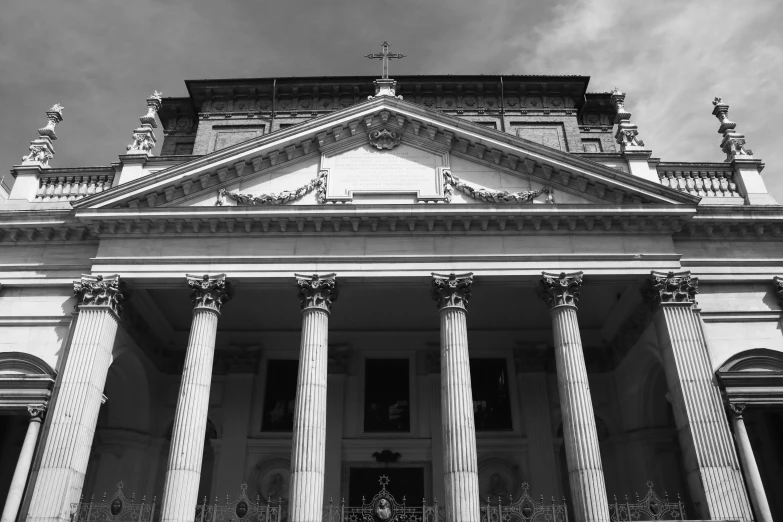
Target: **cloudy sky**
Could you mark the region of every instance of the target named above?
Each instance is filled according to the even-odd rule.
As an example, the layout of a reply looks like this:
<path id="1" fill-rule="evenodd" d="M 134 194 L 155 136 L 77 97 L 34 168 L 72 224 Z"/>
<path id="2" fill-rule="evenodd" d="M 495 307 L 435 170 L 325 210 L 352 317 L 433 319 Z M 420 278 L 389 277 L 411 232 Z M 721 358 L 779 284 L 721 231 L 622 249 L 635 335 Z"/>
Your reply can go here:
<path id="1" fill-rule="evenodd" d="M 747 136 L 748 146 L 767 164 L 763 177 L 776 198 L 783 203 L 783 148 L 778 125 L 783 125 L 783 105 L 780 92 L 783 75 L 783 7 L 776 0 L 733 1 L 715 0 L 627 2 L 612 1 L 452 0 L 308 0 L 4 0 L 0 26 L 0 85 L 2 108 L 0 120 L 0 155 L 5 171 L 19 162 L 45 119 L 44 111 L 57 101 L 65 106 L 65 120 L 58 128 L 54 166 L 107 165 L 123 152 L 145 107 L 144 98 L 157 88 L 167 96 L 185 95 L 184 79 L 377 74 L 378 64 L 362 57 L 386 41 L 409 58 L 392 63 L 392 74 L 590 74 L 592 91 L 606 91 L 615 86 L 628 93 L 626 103 L 646 145 L 665 161 L 723 161 L 717 120 L 711 115 L 713 97 L 720 96 L 731 105 L 729 116 Z"/>

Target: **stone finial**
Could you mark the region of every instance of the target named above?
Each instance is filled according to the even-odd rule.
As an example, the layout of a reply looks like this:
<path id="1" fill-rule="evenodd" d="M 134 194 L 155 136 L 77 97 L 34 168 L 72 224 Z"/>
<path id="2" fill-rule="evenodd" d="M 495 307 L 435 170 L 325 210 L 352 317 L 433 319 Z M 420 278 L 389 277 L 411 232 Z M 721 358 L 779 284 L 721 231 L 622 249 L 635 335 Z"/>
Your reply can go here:
<path id="1" fill-rule="evenodd" d="M 220 312 L 222 305 L 230 299 L 230 287 L 224 274 L 208 275 L 210 274 L 198 275 L 186 274 L 186 280 L 188 285 L 191 289 L 191 301 L 195 308 L 208 308 L 217 312 Z"/>
<path id="2" fill-rule="evenodd" d="M 155 91 L 147 100 L 147 113 L 139 118 L 141 123 L 140 127 L 134 130 L 133 135 L 133 142 L 126 147 L 129 155 L 141 154 L 146 155 L 152 155 L 152 150 L 157 142 L 152 128 L 157 128 L 156 115 L 162 104 L 162 93 Z"/>
<path id="3" fill-rule="evenodd" d="M 676 272 L 665 272 L 651 271 L 651 274 L 646 293 L 647 298 L 652 301 L 655 306 L 663 304 L 674 304 L 678 303 L 687 304 L 695 304 L 695 298 L 698 292 L 698 278 L 690 276 L 690 271 Z"/>
<path id="4" fill-rule="evenodd" d="M 455 274 L 456 273 L 444 274 L 432 273 L 431 296 L 436 302 L 438 308 L 441 309 L 448 307 L 456 307 L 465 309 L 471 297 L 471 289 L 473 281 L 473 273 Z"/>
<path id="5" fill-rule="evenodd" d="M 55 133 L 55 126 L 63 120 L 62 112 L 64 108 L 61 104 L 55 104 L 50 110 L 46 112 L 47 118 L 47 124 L 38 130 L 39 137 L 31 141 L 29 148 L 30 153 L 22 158 L 22 165 L 37 165 L 43 168 L 49 168 L 49 162 L 53 157 L 55 152 L 51 141 L 58 139 Z"/>
<path id="6" fill-rule="evenodd" d="M 120 288 L 120 279 L 119 275 L 106 276 L 106 277 L 99 275 L 95 276 L 86 274 L 81 276 L 80 280 L 74 282 L 74 294 L 78 299 L 78 306 L 107 306 L 116 313 L 120 313 L 121 309 L 120 303 L 124 300 Z"/>
<path id="7" fill-rule="evenodd" d="M 723 133 L 723 138 L 720 147 L 727 156 L 725 161 L 730 162 L 739 157 L 747 159 L 753 159 L 753 154 L 752 150 L 745 148 L 745 136 L 735 130 L 737 124 L 728 118 L 729 105 L 723 101 L 721 97 L 715 97 L 713 101 L 714 108 L 712 113 L 721 123 L 717 133 Z"/>
<path id="8" fill-rule="evenodd" d="M 539 297 L 551 308 L 564 305 L 575 306 L 578 301 L 583 280 L 583 272 L 568 273 L 562 272 L 558 274 L 552 273 L 542 272 L 542 278 L 539 283 L 539 287 L 537 291 Z"/>
<path id="9" fill-rule="evenodd" d="M 620 91 L 615 87 L 611 94 L 611 102 L 615 105 L 616 111 L 614 122 L 618 127 L 615 137 L 617 142 L 620 146 L 621 152 L 637 150 L 643 150 L 644 142 L 638 138 L 638 127 L 630 122 L 631 117 L 631 113 L 625 109 L 624 103 L 626 95 Z"/>
<path id="10" fill-rule="evenodd" d="M 309 308 L 320 308 L 330 312 L 332 303 L 337 300 L 339 293 L 336 280 L 336 274 L 331 273 L 321 275 L 317 274 L 307 275 L 299 274 L 295 274 L 301 306 L 303 310 Z"/>

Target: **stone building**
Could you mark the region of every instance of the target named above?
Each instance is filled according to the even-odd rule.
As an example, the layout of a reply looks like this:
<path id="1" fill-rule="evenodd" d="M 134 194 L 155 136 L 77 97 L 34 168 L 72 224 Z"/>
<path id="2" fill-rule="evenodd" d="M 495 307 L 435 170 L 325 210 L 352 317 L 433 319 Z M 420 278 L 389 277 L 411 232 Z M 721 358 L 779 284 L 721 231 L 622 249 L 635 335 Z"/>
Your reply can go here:
<path id="1" fill-rule="evenodd" d="M 761 160 L 753 156 L 720 98 L 713 103 L 719 127 L 715 157 L 699 163 L 664 161 L 644 146 L 621 92 L 588 93 L 588 76 L 400 76 L 205 80 L 188 81 L 186 98 L 152 96 L 126 150 L 107 166 L 58 167 L 52 143 L 64 109 L 55 105 L 25 158 L 2 181 L 0 212 L 0 486 L 4 500 L 2 522 L 90 520 L 122 520 L 133 504 L 135 520 L 203 521 L 221 511 L 231 520 L 314 522 L 369 507 L 378 522 L 396 521 L 415 508 L 426 522 L 479 522 L 512 510 L 519 520 L 543 519 L 598 521 L 681 506 L 685 520 L 783 520 L 783 443 L 783 282 L 783 209 L 764 188 Z M 153 155 L 159 119 L 163 136 L 160 155 Z M 67 128 L 59 127 L 63 146 L 68 147 Z"/>

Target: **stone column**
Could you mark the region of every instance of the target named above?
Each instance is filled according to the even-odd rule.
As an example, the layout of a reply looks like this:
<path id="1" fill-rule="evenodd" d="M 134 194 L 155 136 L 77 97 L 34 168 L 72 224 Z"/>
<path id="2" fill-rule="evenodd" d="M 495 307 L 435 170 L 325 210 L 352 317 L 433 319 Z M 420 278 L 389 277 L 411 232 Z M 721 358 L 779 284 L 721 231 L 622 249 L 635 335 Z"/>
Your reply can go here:
<path id="1" fill-rule="evenodd" d="M 290 492 L 290 522 L 320 522 L 322 517 L 325 464 L 327 389 L 328 369 L 328 320 L 332 303 L 338 296 L 335 274 L 305 276 L 296 274 L 303 315 L 292 441 Z"/>
<path id="2" fill-rule="evenodd" d="M 728 404 L 733 424 L 736 443 L 739 450 L 739 454 L 754 510 L 757 522 L 773 522 L 773 520 L 767 498 L 753 451 L 746 429 L 743 414 L 746 404 Z"/>
<path id="3" fill-rule="evenodd" d="M 700 318 L 694 307 L 699 279 L 691 277 L 689 272 L 665 273 L 652 271 L 648 294 L 656 310 L 653 318 L 678 433 L 690 493 L 701 518 L 715 520 L 729 519 L 752 520 L 751 510 L 718 387 L 713 384 L 713 373 Z"/>
<path id="4" fill-rule="evenodd" d="M 119 276 L 108 277 L 85 275 L 73 284 L 79 304 L 78 314 L 66 360 L 58 379 L 60 383 L 56 398 L 51 408 L 51 421 L 44 441 L 40 466 L 30 502 L 27 520 L 38 522 L 70 521 L 71 504 L 79 501 L 87 467 L 106 380 L 119 321 L 118 314 L 122 297 L 119 287 Z"/>
<path id="5" fill-rule="evenodd" d="M 441 393 L 443 463 L 446 501 L 446 522 L 478 522 L 480 518 L 479 504 L 480 498 L 478 482 L 476 441 L 466 319 L 466 306 L 471 296 L 472 274 L 433 274 L 432 295 L 438 306 L 440 318 Z"/>
<path id="6" fill-rule="evenodd" d="M 562 414 L 563 436 L 566 449 L 566 456 L 575 520 L 579 522 L 610 521 L 607 497 L 594 413 L 577 317 L 577 303 L 582 280 L 582 272 L 553 274 L 544 272 L 540 284 L 539 295 L 550 308 L 553 331 L 558 384 Z"/>
<path id="7" fill-rule="evenodd" d="M 229 289 L 224 274 L 206 275 L 200 276 L 187 275 L 187 283 L 192 288 L 191 299 L 194 306 L 192 322 L 176 409 L 164 486 L 161 518 L 162 522 L 192 522 L 198 494 L 206 430 L 217 327 L 221 307 L 229 298 Z"/>
<path id="8" fill-rule="evenodd" d="M 42 405 L 36 405 L 34 406 L 28 406 L 28 411 L 31 416 L 30 421 L 17 462 L 3 511 L 0 517 L 0 522 L 15 522 L 22 499 L 25 487 L 29 474 L 36 444 L 38 439 L 43 413 L 46 407 Z"/>

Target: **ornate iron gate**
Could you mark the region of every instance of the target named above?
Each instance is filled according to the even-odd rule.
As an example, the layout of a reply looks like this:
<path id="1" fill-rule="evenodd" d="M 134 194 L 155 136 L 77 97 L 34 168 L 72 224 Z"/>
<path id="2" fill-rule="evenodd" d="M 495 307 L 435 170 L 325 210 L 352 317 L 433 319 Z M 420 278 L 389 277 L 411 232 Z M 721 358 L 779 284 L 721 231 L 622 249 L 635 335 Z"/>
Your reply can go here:
<path id="1" fill-rule="evenodd" d="M 129 502 L 123 494 L 124 483 L 120 482 L 114 495 L 107 500 L 105 493 L 100 502 L 94 502 L 94 496 L 87 502 L 82 498 L 78 504 L 72 504 L 72 522 L 152 522 L 156 506 L 156 496 L 151 503 L 146 503 L 146 497 L 143 497 L 141 503 L 135 503 L 135 492 Z"/>
<path id="2" fill-rule="evenodd" d="M 548 504 L 541 495 L 540 501 L 536 502 L 529 494 L 529 484 L 524 482 L 521 486 L 522 494 L 515 500 L 511 495 L 506 505 L 503 505 L 503 499 L 499 498 L 493 506 L 492 499 L 487 498 L 486 505 L 481 507 L 481 522 L 537 522 L 541 521 L 552 522 L 568 522 L 568 512 L 564 497 L 561 503 L 557 503 L 553 497 Z"/>
<path id="3" fill-rule="evenodd" d="M 678 493 L 676 502 L 669 502 L 668 493 L 664 493 L 664 498 L 659 497 L 653 489 L 653 483 L 649 480 L 646 484 L 648 488 L 646 496 L 640 500 L 637 492 L 635 503 L 630 503 L 626 495 L 625 502 L 619 502 L 614 496 L 614 502 L 609 505 L 610 517 L 611 521 L 615 522 L 630 521 L 685 520 L 685 509 Z"/>

